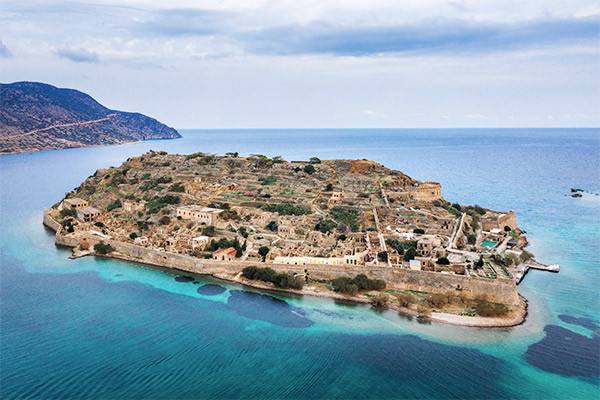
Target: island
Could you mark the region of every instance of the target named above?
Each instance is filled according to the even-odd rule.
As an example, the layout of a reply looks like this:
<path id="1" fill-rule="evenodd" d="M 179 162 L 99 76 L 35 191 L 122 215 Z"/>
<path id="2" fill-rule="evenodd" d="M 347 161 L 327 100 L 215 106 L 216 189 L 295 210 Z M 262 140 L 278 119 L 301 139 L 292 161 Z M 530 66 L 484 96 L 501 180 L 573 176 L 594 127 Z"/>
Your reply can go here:
<path id="1" fill-rule="evenodd" d="M 172 139 L 182 137 L 176 130 L 142 114 L 111 110 L 103 106 L 88 95 L 77 90 L 58 88 L 47 84 L 35 82 L 16 82 L 11 84 L 0 84 L 0 155 L 35 151 L 133 143 L 151 139 Z"/>
<path id="2" fill-rule="evenodd" d="M 242 157 L 233 152 L 221 156 L 199 152 L 187 155 L 170 155 L 163 151 L 151 152 L 127 159 L 121 166 L 98 170 L 80 185 L 43 213 L 43 223 L 56 232 L 56 244 L 73 248 L 73 257 L 92 255 L 115 258 L 173 269 L 181 281 L 194 281 L 193 274 L 205 274 L 259 288 L 351 300 L 395 309 L 405 314 L 466 326 L 514 326 L 524 321 L 527 301 L 517 292 L 517 285 L 530 267 L 558 271 L 558 266 L 547 266 L 536 262 L 525 248 L 527 241 L 518 226 L 515 211 L 495 211 L 476 205 L 462 205 L 446 201 L 442 196 L 440 183 L 419 181 L 369 160 L 324 160 L 314 157 L 307 161 L 290 161 L 258 154 Z"/>

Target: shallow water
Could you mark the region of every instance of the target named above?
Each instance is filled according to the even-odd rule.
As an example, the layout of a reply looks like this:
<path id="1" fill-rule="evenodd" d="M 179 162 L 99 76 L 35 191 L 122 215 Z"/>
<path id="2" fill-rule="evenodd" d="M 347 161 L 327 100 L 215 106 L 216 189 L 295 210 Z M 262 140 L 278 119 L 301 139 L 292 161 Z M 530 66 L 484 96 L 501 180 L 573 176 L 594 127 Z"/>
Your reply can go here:
<path id="1" fill-rule="evenodd" d="M 567 130 L 501 129 L 497 130 L 334 130 L 182 131 L 184 139 L 149 142 L 128 146 L 50 151 L 0 157 L 1 174 L 0 233 L 1 237 L 0 322 L 1 332 L 0 393 L 3 398 L 235 398 L 321 398 L 325 397 L 420 398 L 595 398 L 600 395 L 598 373 L 600 221 L 600 176 L 600 131 L 576 128 Z M 41 226 L 41 212 L 99 168 L 119 164 L 132 155 L 138 155 L 150 149 L 181 153 L 200 152 L 281 155 L 286 159 L 331 158 L 369 158 L 421 180 L 440 181 L 445 199 L 463 204 L 478 204 L 498 210 L 515 209 L 520 227 L 527 231 L 531 249 L 541 262 L 561 264 L 560 274 L 531 270 L 518 289 L 529 301 L 528 322 L 515 328 L 479 329 L 420 322 L 390 311 L 376 312 L 369 307 L 326 299 L 267 293 L 207 277 L 195 277 L 114 260 L 87 258 L 68 260 L 69 251 L 54 247 L 52 234 Z M 580 200 L 569 197 L 571 186 L 586 190 Z M 564 363 L 565 355 L 573 356 L 572 362 Z"/>

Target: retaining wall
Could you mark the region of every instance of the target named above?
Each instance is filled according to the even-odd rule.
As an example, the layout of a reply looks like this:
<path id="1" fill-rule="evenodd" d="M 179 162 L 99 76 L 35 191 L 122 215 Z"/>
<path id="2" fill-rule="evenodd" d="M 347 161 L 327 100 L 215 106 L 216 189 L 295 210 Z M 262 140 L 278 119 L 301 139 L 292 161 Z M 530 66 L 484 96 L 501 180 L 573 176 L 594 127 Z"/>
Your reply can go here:
<path id="1" fill-rule="evenodd" d="M 353 277 L 358 274 L 364 274 L 371 278 L 382 279 L 386 281 L 389 288 L 419 291 L 431 293 L 445 293 L 452 292 L 457 295 L 460 293 L 469 299 L 484 298 L 490 301 L 513 305 L 520 304 L 515 280 L 500 278 L 493 280 L 425 271 L 417 271 L 385 266 L 315 265 L 293 265 L 235 261 L 231 262 L 200 259 L 188 255 L 176 254 L 113 240 L 103 240 L 114 247 L 117 252 L 127 255 L 134 261 L 200 274 L 210 274 L 225 273 L 234 274 L 240 272 L 244 267 L 253 265 L 263 267 L 268 266 L 281 273 L 298 274 L 308 273 L 310 278 L 327 280 L 345 276 Z M 56 243 L 64 246 L 78 247 L 78 239 L 57 234 Z M 91 246 L 100 241 L 101 238 L 89 235 L 87 239 Z"/>

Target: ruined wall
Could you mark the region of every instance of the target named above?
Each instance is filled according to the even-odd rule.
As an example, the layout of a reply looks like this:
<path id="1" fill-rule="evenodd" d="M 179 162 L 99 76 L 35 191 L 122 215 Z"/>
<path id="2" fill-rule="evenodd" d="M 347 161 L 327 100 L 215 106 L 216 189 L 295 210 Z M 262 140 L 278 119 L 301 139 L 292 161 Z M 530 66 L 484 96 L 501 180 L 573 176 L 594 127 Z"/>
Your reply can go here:
<path id="1" fill-rule="evenodd" d="M 495 228 L 502 230 L 504 230 L 504 226 L 508 226 L 512 229 L 517 229 L 517 221 L 516 216 L 513 210 L 506 212 L 495 212 L 491 214 L 485 214 L 481 220 L 482 224 L 482 230 L 489 231 Z"/>
<path id="2" fill-rule="evenodd" d="M 45 209 L 43 215 L 43 224 L 49 228 L 57 232 L 62 228 L 61 224 L 56 221 L 50 216 L 49 211 Z"/>
<path id="3" fill-rule="evenodd" d="M 490 301 L 514 305 L 518 304 L 519 299 L 515 281 L 506 279 L 489 280 L 464 276 L 396 268 L 385 266 L 309 265 L 266 264 L 254 262 L 229 262 L 200 259 L 189 255 L 175 254 L 135 245 L 111 240 L 104 241 L 114 247 L 117 252 L 125 254 L 133 261 L 200 274 L 214 274 L 223 273 L 234 274 L 240 272 L 244 267 L 253 265 L 264 267 L 268 266 L 279 272 L 304 274 L 306 270 L 312 279 L 332 279 L 344 276 L 354 276 L 362 273 L 371 278 L 382 279 L 388 283 L 388 288 L 436 293 L 446 293 L 450 290 L 456 294 L 462 293 L 466 297 L 471 299 L 484 298 Z M 55 243 L 75 248 L 78 244 L 77 239 L 58 234 Z M 92 246 L 101 239 L 97 237 L 87 236 L 88 242 Z"/>
<path id="4" fill-rule="evenodd" d="M 415 200 L 420 201 L 431 201 L 442 198 L 441 193 L 441 184 L 436 182 L 423 182 L 417 186 L 408 186 L 407 189 L 410 197 Z"/>

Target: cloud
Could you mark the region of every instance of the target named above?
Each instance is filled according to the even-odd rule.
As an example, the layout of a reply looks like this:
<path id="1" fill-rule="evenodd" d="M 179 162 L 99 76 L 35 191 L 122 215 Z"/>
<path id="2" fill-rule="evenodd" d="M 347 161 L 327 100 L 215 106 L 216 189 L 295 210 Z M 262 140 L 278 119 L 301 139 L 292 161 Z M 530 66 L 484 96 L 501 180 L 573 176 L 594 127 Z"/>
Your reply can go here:
<path id="1" fill-rule="evenodd" d="M 92 63 L 96 63 L 100 60 L 95 52 L 91 52 L 81 48 L 76 49 L 70 48 L 61 48 L 63 49 L 58 49 L 56 53 L 59 57 L 64 58 L 75 62 Z"/>
<path id="2" fill-rule="evenodd" d="M 201 9 L 183 8 L 162 10 L 151 19 L 146 21 L 140 21 L 137 25 L 137 29 L 142 32 L 165 36 L 169 36 L 196 35 L 201 36 L 214 34 L 220 31 L 225 31 L 233 14 L 225 12 Z"/>
<path id="3" fill-rule="evenodd" d="M 12 52 L 5 46 L 2 40 L 0 40 L 0 58 L 12 58 L 13 56 Z"/>
<path id="4" fill-rule="evenodd" d="M 313 54 L 326 54 L 344 56 L 365 56 L 388 53 L 490 52 L 550 44 L 581 42 L 597 42 L 600 28 L 600 19 L 594 17 L 551 20 L 544 19 L 514 23 L 502 23 L 439 19 L 423 21 L 419 23 L 388 25 L 339 25 L 329 22 L 317 21 L 302 25 L 290 25 L 238 33 L 238 38 L 251 52 L 278 55 Z"/>

